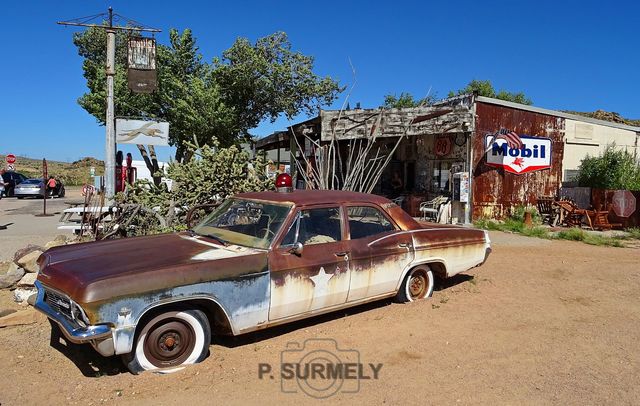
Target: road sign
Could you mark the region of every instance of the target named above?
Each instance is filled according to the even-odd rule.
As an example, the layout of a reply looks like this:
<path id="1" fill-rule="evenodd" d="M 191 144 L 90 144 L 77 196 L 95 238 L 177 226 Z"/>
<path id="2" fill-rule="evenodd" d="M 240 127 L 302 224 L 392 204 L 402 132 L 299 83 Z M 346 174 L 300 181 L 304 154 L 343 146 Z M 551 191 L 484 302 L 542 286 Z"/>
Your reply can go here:
<path id="1" fill-rule="evenodd" d="M 630 191 L 626 190 L 616 190 L 613 195 L 612 202 L 613 209 L 616 215 L 620 217 L 629 217 L 635 212 L 636 208 L 636 199 Z"/>
<path id="2" fill-rule="evenodd" d="M 8 154 L 5 159 L 7 164 L 15 164 L 16 160 L 16 156 L 13 154 Z"/>
<path id="3" fill-rule="evenodd" d="M 6 170 L 9 171 L 15 171 L 15 165 L 13 164 L 7 164 L 6 166 Z"/>

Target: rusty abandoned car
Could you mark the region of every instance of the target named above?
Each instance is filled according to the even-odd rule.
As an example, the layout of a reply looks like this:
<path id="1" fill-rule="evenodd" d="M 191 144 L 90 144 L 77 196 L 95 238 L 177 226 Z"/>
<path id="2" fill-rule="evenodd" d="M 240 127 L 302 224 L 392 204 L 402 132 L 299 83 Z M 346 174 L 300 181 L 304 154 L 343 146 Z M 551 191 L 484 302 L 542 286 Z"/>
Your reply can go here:
<path id="1" fill-rule="evenodd" d="M 490 240 L 485 231 L 419 223 L 395 204 L 383 197 L 353 192 L 310 190 L 293 191 L 286 187 L 287 192 L 271 191 L 239 194 L 227 200 L 191 230 L 177 233 L 87 243 L 53 248 L 41 255 L 36 308 L 58 324 L 68 340 L 75 343 L 89 343 L 103 356 L 121 355 L 129 370 L 136 373 L 146 370 L 173 371 L 183 365 L 200 362 L 207 356 L 212 334 L 240 334 L 384 298 L 394 297 L 403 302 L 426 298 L 432 294 L 435 276 L 446 278 L 482 264 L 490 253 Z"/>

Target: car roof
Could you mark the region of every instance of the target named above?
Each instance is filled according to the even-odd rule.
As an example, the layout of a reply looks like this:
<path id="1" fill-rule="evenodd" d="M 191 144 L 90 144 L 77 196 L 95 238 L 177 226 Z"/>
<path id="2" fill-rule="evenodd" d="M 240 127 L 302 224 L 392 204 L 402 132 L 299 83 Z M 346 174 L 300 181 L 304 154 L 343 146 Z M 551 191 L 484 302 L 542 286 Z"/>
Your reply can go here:
<path id="1" fill-rule="evenodd" d="M 288 202 L 300 206 L 335 203 L 339 204 L 346 203 L 374 203 L 380 205 L 391 201 L 381 196 L 356 192 L 337 190 L 295 190 L 292 192 L 280 192 L 270 191 L 243 193 L 236 195 L 236 197 L 256 200 L 260 200 L 285 203 Z"/>

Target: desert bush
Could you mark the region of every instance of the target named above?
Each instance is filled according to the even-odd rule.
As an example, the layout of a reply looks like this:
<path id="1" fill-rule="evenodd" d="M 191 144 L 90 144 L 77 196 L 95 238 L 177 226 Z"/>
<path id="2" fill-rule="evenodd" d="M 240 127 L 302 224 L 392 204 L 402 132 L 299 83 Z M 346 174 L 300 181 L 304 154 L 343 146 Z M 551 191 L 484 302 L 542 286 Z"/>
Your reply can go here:
<path id="1" fill-rule="evenodd" d="M 633 155 L 625 150 L 616 149 L 615 144 L 608 146 L 600 156 L 596 157 L 592 157 L 588 156 L 582 160 L 577 177 L 578 184 L 581 186 L 603 189 L 615 189 L 640 190 L 640 165 L 636 160 Z"/>
<path id="2" fill-rule="evenodd" d="M 133 234 L 138 235 L 186 229 L 186 215 L 189 209 L 198 205 L 218 202 L 234 194 L 247 192 L 268 190 L 273 188 L 273 181 L 266 176 L 266 167 L 268 163 L 261 154 L 252 159 L 249 153 L 234 146 L 222 149 L 216 142 L 211 146 L 198 147 L 194 144 L 187 143 L 191 158 L 184 163 L 170 162 L 164 175 L 173 181 L 170 191 L 165 182 L 156 187 L 152 182 L 142 180 L 138 181 L 124 192 L 117 195 L 115 200 L 121 205 L 139 205 L 153 211 L 156 215 L 150 215 L 149 211 L 136 213 L 137 218 L 131 221 Z M 158 215 L 163 219 L 164 226 L 157 221 Z"/>

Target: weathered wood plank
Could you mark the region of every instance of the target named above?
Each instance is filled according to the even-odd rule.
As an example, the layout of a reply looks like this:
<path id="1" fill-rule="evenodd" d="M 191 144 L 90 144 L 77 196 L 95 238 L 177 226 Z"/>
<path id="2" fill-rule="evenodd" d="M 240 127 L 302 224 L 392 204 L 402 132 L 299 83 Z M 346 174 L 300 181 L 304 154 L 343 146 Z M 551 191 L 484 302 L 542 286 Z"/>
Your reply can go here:
<path id="1" fill-rule="evenodd" d="M 473 123 L 472 114 L 468 107 L 462 106 L 450 107 L 429 107 L 398 109 L 380 109 L 337 111 L 321 111 L 320 115 L 321 123 L 321 141 L 329 141 L 334 138 L 339 140 L 363 138 L 370 138 L 374 133 L 378 137 L 397 137 L 406 133 L 409 136 L 432 134 L 440 134 L 444 132 L 467 132 L 472 130 Z"/>

